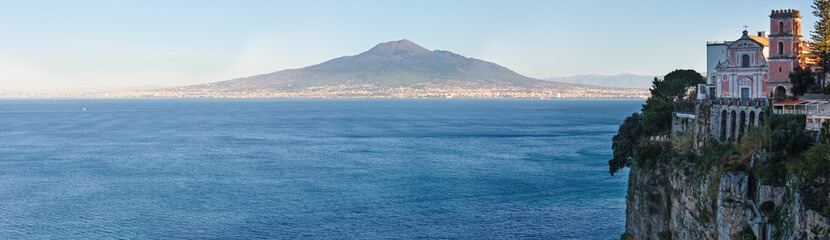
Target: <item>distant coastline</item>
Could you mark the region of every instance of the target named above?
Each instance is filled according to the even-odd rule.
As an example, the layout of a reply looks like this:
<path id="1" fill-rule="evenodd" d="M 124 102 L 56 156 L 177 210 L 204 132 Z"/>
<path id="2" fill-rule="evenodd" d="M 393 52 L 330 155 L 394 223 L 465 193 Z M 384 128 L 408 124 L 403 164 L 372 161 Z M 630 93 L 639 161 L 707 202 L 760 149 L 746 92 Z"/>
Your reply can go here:
<path id="1" fill-rule="evenodd" d="M 273 91 L 265 90 L 241 92 L 222 92 L 218 91 L 184 92 L 173 89 L 168 89 L 115 92 L 72 94 L 64 93 L 52 94 L 0 93 L 0 98 L 195 98 L 246 99 L 272 98 L 279 99 L 349 99 L 368 98 L 401 99 L 450 98 L 490 98 L 494 99 L 507 98 L 542 99 L 574 99 L 587 98 L 592 99 L 613 98 L 644 99 L 649 97 L 648 91 L 640 89 L 610 88 L 577 88 L 564 90 L 552 89 L 545 89 L 535 90 L 515 88 L 497 89 L 424 89 L 402 88 L 374 89 L 346 88 L 342 90 L 333 88 L 302 91 Z"/>

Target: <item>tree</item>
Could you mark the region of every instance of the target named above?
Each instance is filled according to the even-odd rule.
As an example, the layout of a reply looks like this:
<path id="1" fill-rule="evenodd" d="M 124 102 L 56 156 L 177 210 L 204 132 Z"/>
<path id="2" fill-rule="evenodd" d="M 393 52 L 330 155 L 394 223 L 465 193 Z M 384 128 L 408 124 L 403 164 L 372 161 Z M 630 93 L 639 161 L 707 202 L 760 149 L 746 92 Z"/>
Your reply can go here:
<path id="1" fill-rule="evenodd" d="M 685 70 L 679 69 L 671 72 L 664 77 L 664 79 L 672 81 L 679 81 L 683 82 L 685 88 L 694 87 L 698 84 L 702 84 L 706 82 L 703 76 L 694 70 L 688 69 Z"/>
<path id="2" fill-rule="evenodd" d="M 649 92 L 654 96 L 662 98 L 671 101 L 676 98 L 681 99 L 685 98 L 686 93 L 688 89 L 697 86 L 697 84 L 705 83 L 705 80 L 702 75 L 693 70 L 674 70 L 665 76 L 663 80 L 655 78 L 652 83 L 652 87 Z"/>
<path id="3" fill-rule="evenodd" d="M 796 161 L 795 166 L 796 175 L 800 178 L 797 180 L 801 183 L 800 192 L 803 198 L 803 202 L 806 208 L 812 210 L 817 211 L 825 216 L 830 215 L 830 198 L 827 197 L 830 195 L 830 184 L 827 184 L 827 179 L 830 179 L 830 144 L 817 144 L 809 149 Z"/>
<path id="4" fill-rule="evenodd" d="M 694 87 L 698 84 L 705 83 L 705 79 L 697 72 L 693 70 L 674 70 L 665 76 L 663 80 L 654 77 L 650 91 L 652 95 L 642 107 L 642 123 L 645 134 L 652 135 L 670 128 L 671 120 L 671 113 L 675 110 L 674 100 L 682 101 L 685 96 L 688 89 Z"/>
<path id="5" fill-rule="evenodd" d="M 830 67 L 830 0 L 814 0 L 812 7 L 813 10 L 812 14 L 819 19 L 814 23 L 814 29 L 811 33 L 811 38 L 812 42 L 811 53 L 818 57 L 818 64 L 821 68 L 822 77 L 825 77 Z"/>
<path id="6" fill-rule="evenodd" d="M 630 165 L 636 154 L 638 148 L 649 150 L 640 152 L 649 156 L 649 161 L 654 160 L 655 153 L 654 146 L 648 147 L 639 146 L 641 139 L 645 136 L 650 136 L 670 129 L 672 117 L 672 113 L 675 109 L 675 100 L 682 100 L 686 95 L 689 88 L 694 87 L 701 83 L 705 83 L 703 76 L 693 70 L 675 70 L 666 75 L 663 80 L 654 77 L 650 91 L 652 95 L 641 108 L 642 115 L 636 113 L 626 119 L 624 123 L 619 127 L 617 135 L 612 138 L 613 142 L 612 144 L 613 156 L 609 163 L 609 170 L 612 176 L 617 171 Z"/>
<path id="7" fill-rule="evenodd" d="M 774 115 L 770 125 L 774 129 L 771 136 L 771 148 L 772 152 L 781 154 L 787 156 L 796 156 L 811 146 L 813 139 L 805 133 L 806 115 Z"/>
<path id="8" fill-rule="evenodd" d="M 619 170 L 620 170 L 631 165 L 634 152 L 634 150 L 640 143 L 643 136 L 643 131 L 641 123 L 642 116 L 638 113 L 634 113 L 625 119 L 622 125 L 619 126 L 618 132 L 612 139 L 612 145 L 613 155 L 612 159 L 608 161 L 609 165 L 609 171 L 612 176 Z"/>
<path id="9" fill-rule="evenodd" d="M 810 71 L 803 68 L 799 66 L 794 69 L 795 70 L 788 75 L 793 86 L 791 90 L 792 94 L 797 96 L 801 96 L 808 92 L 815 84 L 815 79 Z"/>
<path id="10" fill-rule="evenodd" d="M 655 76 L 652 82 L 652 86 L 649 90 L 652 97 L 653 96 L 665 97 L 663 93 L 662 94 L 663 84 L 663 80 L 660 79 L 656 77 Z"/>
<path id="11" fill-rule="evenodd" d="M 830 169 L 830 158 L 827 157 L 830 156 L 830 144 L 818 144 L 809 148 L 798 160 L 800 160 L 797 165 L 800 173 L 804 175 L 805 179 L 811 180 L 816 178 L 820 174 Z"/>
<path id="12" fill-rule="evenodd" d="M 645 134 L 649 135 L 653 135 L 663 130 L 669 130 L 672 116 L 671 115 L 674 109 L 673 103 L 663 98 L 651 96 L 642 107 L 641 111 L 643 116 L 642 119 L 642 126 Z"/>

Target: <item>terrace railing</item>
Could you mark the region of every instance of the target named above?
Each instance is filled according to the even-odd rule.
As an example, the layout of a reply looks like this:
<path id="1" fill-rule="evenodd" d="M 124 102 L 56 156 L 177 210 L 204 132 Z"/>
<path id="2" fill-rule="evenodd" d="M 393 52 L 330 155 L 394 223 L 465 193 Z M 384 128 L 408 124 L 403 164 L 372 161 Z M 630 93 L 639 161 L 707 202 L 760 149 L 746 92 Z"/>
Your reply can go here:
<path id="1" fill-rule="evenodd" d="M 734 106 L 757 107 L 765 107 L 769 105 L 767 98 L 750 98 L 746 99 L 736 98 L 715 98 L 711 100 L 711 104 L 721 105 Z"/>

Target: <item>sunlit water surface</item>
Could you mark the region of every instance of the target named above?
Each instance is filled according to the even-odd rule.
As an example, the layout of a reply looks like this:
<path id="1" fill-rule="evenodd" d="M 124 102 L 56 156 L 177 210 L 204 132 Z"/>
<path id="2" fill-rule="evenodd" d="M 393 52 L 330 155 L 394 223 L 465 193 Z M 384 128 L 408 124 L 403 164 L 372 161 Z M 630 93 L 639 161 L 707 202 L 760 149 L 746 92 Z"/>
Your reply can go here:
<path id="1" fill-rule="evenodd" d="M 0 99 L 0 239 L 101 238 L 370 238 L 497 238 L 616 239 L 623 233 L 627 170 L 613 177 L 607 172 L 611 138 L 624 118 L 638 109 L 643 100 L 491 100 L 461 99 L 439 100 L 298 100 L 68 99 L 34 100 Z"/>

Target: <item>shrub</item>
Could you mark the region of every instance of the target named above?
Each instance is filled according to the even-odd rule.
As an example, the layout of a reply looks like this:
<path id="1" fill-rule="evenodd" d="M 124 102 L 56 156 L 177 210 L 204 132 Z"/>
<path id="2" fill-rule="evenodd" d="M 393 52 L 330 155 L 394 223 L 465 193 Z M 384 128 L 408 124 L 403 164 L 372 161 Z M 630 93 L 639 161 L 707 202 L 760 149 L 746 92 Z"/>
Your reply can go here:
<path id="1" fill-rule="evenodd" d="M 738 156 L 740 160 L 744 161 L 749 159 L 752 155 L 760 150 L 765 148 L 770 145 L 771 135 L 771 131 L 769 127 L 765 126 L 750 128 L 748 132 L 738 142 L 736 147 L 738 152 Z"/>
<path id="2" fill-rule="evenodd" d="M 769 160 L 772 160 L 764 163 L 756 164 L 753 168 L 753 172 L 757 178 L 761 181 L 762 184 L 776 186 L 783 186 L 785 182 L 786 178 L 786 167 L 783 161 L 777 160 L 773 158 Z"/>
<path id="3" fill-rule="evenodd" d="M 792 83 L 791 91 L 793 95 L 801 96 L 808 92 L 811 87 L 815 85 L 815 78 L 809 70 L 800 67 L 796 67 L 789 75 L 790 82 Z"/>
<path id="4" fill-rule="evenodd" d="M 804 204 L 807 209 L 813 210 L 819 213 L 825 217 L 830 217 L 830 197 L 830 186 L 827 182 L 830 178 L 830 170 L 826 170 L 823 172 L 819 173 L 815 179 L 806 180 L 802 183 L 800 191 L 803 197 Z"/>
<path id="5" fill-rule="evenodd" d="M 742 230 L 740 233 L 741 238 L 745 240 L 753 240 L 757 239 L 754 233 L 751 228 L 747 225 L 742 229 Z"/>
<path id="6" fill-rule="evenodd" d="M 609 160 L 609 171 L 612 176 L 616 172 L 621 169 L 630 166 L 634 151 L 637 145 L 639 145 L 643 136 L 643 129 L 641 123 L 642 116 L 638 113 L 634 113 L 625 119 L 622 125 L 618 128 L 618 132 L 612 139 L 612 144 L 613 156 L 611 160 Z"/>
<path id="7" fill-rule="evenodd" d="M 804 179 L 809 181 L 814 179 L 821 173 L 829 169 L 830 169 L 830 144 L 818 144 L 811 147 L 798 159 L 801 160 L 797 162 L 796 167 L 799 172 L 803 174 Z"/>
<path id="8" fill-rule="evenodd" d="M 771 148 L 772 151 L 794 156 L 798 155 L 808 148 L 812 142 L 812 140 L 805 132 L 806 115 L 773 115 L 769 125 L 773 130 L 770 138 Z"/>
<path id="9" fill-rule="evenodd" d="M 705 224 L 707 224 L 712 221 L 711 220 L 708 214 L 709 213 L 703 212 L 701 209 L 699 212 L 699 217 L 701 222 Z"/>
<path id="10" fill-rule="evenodd" d="M 649 141 L 638 145 L 634 152 L 634 158 L 637 163 L 639 167 L 646 169 L 653 169 L 657 163 L 659 158 L 662 157 L 663 152 L 663 148 L 660 144 L 656 142 Z"/>
<path id="11" fill-rule="evenodd" d="M 766 215 L 770 215 L 775 208 L 775 206 L 774 202 L 770 201 L 765 201 L 767 202 L 763 202 L 759 207 L 759 210 Z"/>
<path id="12" fill-rule="evenodd" d="M 725 169 L 726 171 L 739 172 L 743 171 L 743 172 L 747 171 L 747 166 L 742 162 L 733 162 L 729 164 L 728 163 Z"/>
<path id="13" fill-rule="evenodd" d="M 828 143 L 828 134 L 830 134 L 830 121 L 823 121 L 821 125 L 819 143 L 825 144 L 823 143 Z"/>
<path id="14" fill-rule="evenodd" d="M 800 191 L 804 198 L 804 203 L 807 208 L 818 212 L 825 216 L 830 216 L 830 199 L 827 198 L 830 196 L 830 186 L 827 182 L 830 178 L 830 144 L 817 144 L 806 151 L 799 159 L 794 170 L 798 172 L 801 179 L 802 185 Z"/>
<path id="15" fill-rule="evenodd" d="M 653 135 L 670 130 L 672 117 L 672 112 L 674 109 L 673 103 L 660 97 L 653 96 L 646 100 L 646 104 L 643 105 L 641 110 L 642 114 L 642 120 L 641 124 L 645 134 L 650 136 Z"/>
<path id="16" fill-rule="evenodd" d="M 681 151 L 690 151 L 694 149 L 694 134 L 686 134 L 676 139 L 672 138 L 672 143 L 676 150 Z"/>
<path id="17" fill-rule="evenodd" d="M 657 234 L 658 238 L 658 239 L 667 240 L 671 240 L 673 239 L 673 235 L 671 231 L 669 230 L 660 232 Z"/>

